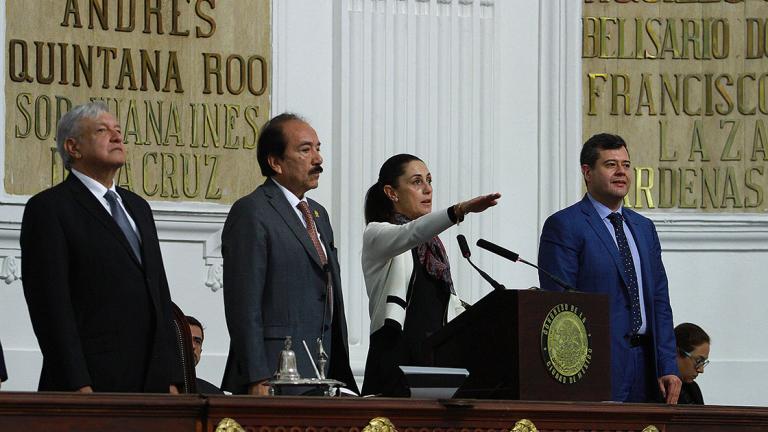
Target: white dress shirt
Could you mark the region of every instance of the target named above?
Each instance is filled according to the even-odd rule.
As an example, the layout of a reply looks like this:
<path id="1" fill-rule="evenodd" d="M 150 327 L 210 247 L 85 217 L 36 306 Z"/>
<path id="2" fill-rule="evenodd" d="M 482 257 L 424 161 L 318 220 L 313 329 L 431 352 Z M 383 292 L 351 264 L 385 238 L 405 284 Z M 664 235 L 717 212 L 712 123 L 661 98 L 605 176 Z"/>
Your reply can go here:
<path id="1" fill-rule="evenodd" d="M 273 178 L 270 178 L 279 188 L 283 193 L 304 227 L 306 228 L 307 224 L 303 215 L 297 206 L 301 202 L 306 202 L 308 206 L 311 210 L 305 197 L 300 200 L 294 193 L 290 191 Z M 321 235 L 315 224 L 317 235 L 324 252 L 327 257 L 327 251 L 321 238 Z"/>
<path id="2" fill-rule="evenodd" d="M 114 191 L 117 197 L 117 201 L 123 210 L 130 224 L 140 241 L 141 241 L 141 237 L 136 225 L 130 214 L 125 207 L 122 201 L 122 197 L 117 193 L 114 181 L 112 185 L 109 189 L 105 187 L 99 182 L 72 168 L 70 173 L 77 177 L 96 198 L 100 202 L 107 212 L 111 215 L 111 209 L 109 203 L 106 199 L 105 196 L 108 190 Z"/>

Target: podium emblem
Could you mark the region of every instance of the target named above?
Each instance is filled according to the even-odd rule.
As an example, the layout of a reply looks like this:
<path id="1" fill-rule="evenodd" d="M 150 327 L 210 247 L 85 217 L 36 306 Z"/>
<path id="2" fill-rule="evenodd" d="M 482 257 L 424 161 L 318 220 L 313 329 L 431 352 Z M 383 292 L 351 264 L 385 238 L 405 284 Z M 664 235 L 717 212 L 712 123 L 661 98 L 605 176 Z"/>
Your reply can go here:
<path id="1" fill-rule="evenodd" d="M 543 324 L 541 332 L 541 350 L 546 369 L 553 378 L 562 384 L 574 384 L 583 378 L 590 364 L 592 351 L 591 342 L 591 335 L 587 330 L 587 319 L 577 306 L 565 303 L 561 303 L 552 308 L 547 315 Z"/>

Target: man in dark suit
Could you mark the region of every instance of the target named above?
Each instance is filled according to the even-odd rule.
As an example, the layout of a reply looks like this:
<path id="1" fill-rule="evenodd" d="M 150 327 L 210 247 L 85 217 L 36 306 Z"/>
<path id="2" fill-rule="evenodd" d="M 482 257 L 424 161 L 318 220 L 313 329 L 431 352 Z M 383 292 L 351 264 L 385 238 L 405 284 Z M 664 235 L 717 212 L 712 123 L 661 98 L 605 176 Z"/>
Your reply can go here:
<path id="1" fill-rule="evenodd" d="M 676 353 L 672 314 L 668 293 L 668 283 L 661 257 L 661 249 L 656 229 L 650 220 L 631 210 L 621 207 L 631 185 L 632 171 L 626 144 L 621 137 L 609 134 L 599 134 L 592 137 L 584 144 L 581 154 L 581 167 L 588 191 L 581 201 L 549 217 L 542 230 L 539 254 L 539 266 L 552 272 L 579 291 L 605 293 L 609 296 L 610 314 L 612 398 L 617 401 L 635 402 L 662 401 L 676 404 L 681 384 L 677 376 Z M 541 273 L 541 287 L 551 290 L 562 289 Z"/>
<path id="2" fill-rule="evenodd" d="M 278 367 L 278 359 L 287 335 L 292 337 L 300 374 L 304 377 L 315 377 L 314 371 L 301 341 L 306 342 L 317 358 L 319 339 L 329 360 L 327 377 L 341 381 L 353 390 L 357 389 L 350 367 L 338 258 L 328 214 L 320 204 L 304 196 L 306 192 L 317 187 L 323 160 L 320 154 L 320 142 L 314 129 L 297 115 L 281 114 L 264 125 L 258 140 L 257 156 L 261 171 L 268 179 L 252 193 L 238 200 L 233 206 L 227 218 L 222 235 L 225 311 L 231 342 L 222 388 L 233 393 L 266 394 L 265 381 L 273 376 Z"/>
<path id="3" fill-rule="evenodd" d="M 126 160 L 126 152 L 119 124 L 103 103 L 93 102 L 74 108 L 61 119 L 57 132 L 57 148 L 70 174 L 63 182 L 32 197 L 26 205 L 22 222 L 21 241 L 23 286 L 32 324 L 44 358 L 38 390 L 96 392 L 176 392 L 175 382 L 181 382 L 181 372 L 174 367 L 174 334 L 172 328 L 171 302 L 154 220 L 148 203 L 137 195 L 114 184 L 113 177 Z"/>
<path id="4" fill-rule="evenodd" d="M 201 359 L 202 350 L 204 339 L 204 331 L 202 323 L 192 316 L 186 316 L 192 341 L 195 368 L 198 365 Z M 217 387 L 211 383 L 196 376 L 196 389 L 198 393 L 205 394 L 223 394 L 223 392 Z"/>
<path id="5" fill-rule="evenodd" d="M 5 365 L 2 347 L 1 343 L 0 345 L 0 387 L 2 382 L 7 380 L 8 377 Z"/>

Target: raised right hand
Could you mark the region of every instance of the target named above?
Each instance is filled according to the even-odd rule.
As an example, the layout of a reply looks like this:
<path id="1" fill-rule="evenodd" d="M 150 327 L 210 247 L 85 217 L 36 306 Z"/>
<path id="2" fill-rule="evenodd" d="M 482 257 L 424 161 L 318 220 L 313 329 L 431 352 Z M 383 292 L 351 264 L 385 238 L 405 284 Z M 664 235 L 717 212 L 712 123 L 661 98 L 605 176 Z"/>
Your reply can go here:
<path id="1" fill-rule="evenodd" d="M 478 213 L 482 212 L 491 207 L 497 205 L 499 198 L 500 200 L 501 194 L 499 193 L 491 193 L 493 194 L 482 195 L 461 203 L 460 204 L 461 209 L 466 213 Z"/>

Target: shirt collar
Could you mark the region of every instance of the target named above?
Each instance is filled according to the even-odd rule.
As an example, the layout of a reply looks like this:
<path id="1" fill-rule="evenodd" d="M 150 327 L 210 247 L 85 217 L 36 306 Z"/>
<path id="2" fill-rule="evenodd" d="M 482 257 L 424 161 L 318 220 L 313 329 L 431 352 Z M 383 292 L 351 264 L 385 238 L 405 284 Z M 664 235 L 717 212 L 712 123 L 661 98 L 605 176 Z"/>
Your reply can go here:
<path id="1" fill-rule="evenodd" d="M 121 197 L 116 191 L 115 183 L 113 180 L 112 186 L 109 188 L 104 187 L 101 183 L 90 177 L 80 172 L 73 168 L 71 168 L 71 174 L 75 175 L 86 187 L 91 193 L 97 197 L 102 198 L 105 196 L 108 190 L 115 192 L 121 202 L 122 201 Z"/>
<path id="2" fill-rule="evenodd" d="M 587 193 L 588 198 L 597 212 L 601 219 L 606 219 L 611 213 L 615 212 L 592 197 L 591 194 Z M 616 213 L 622 214 L 623 206 L 620 206 Z"/>
<path id="3" fill-rule="evenodd" d="M 277 185 L 288 201 L 291 206 L 295 209 L 300 202 L 307 202 L 306 197 L 300 199 L 292 192 L 283 186 L 276 180 L 271 176 L 271 180 Z"/>

